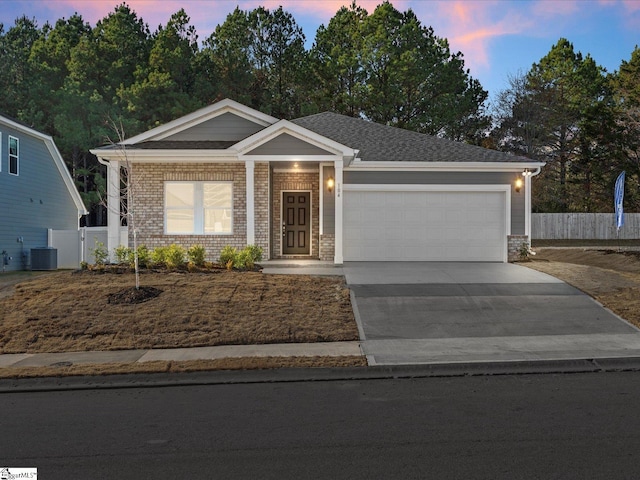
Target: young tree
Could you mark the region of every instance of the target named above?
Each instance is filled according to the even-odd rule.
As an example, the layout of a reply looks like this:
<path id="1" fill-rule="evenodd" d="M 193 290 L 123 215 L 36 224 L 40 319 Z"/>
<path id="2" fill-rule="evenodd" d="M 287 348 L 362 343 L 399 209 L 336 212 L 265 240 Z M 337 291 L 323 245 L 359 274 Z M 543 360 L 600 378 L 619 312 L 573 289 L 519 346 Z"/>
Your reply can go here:
<path id="1" fill-rule="evenodd" d="M 135 286 L 136 290 L 140 290 L 139 263 L 137 237 L 137 199 L 141 190 L 139 183 L 136 179 L 132 163 L 127 153 L 126 146 L 123 142 L 126 138 L 123 123 L 119 120 L 114 120 L 110 118 L 107 122 L 109 128 L 114 132 L 116 136 L 115 140 L 108 136 L 107 141 L 111 146 L 120 152 L 121 160 L 119 176 L 120 185 L 114 186 L 120 191 L 120 201 L 118 206 L 109 205 L 104 202 L 107 208 L 117 208 L 117 210 L 125 221 L 129 231 L 132 235 L 133 239 L 133 249 L 135 280 Z"/>

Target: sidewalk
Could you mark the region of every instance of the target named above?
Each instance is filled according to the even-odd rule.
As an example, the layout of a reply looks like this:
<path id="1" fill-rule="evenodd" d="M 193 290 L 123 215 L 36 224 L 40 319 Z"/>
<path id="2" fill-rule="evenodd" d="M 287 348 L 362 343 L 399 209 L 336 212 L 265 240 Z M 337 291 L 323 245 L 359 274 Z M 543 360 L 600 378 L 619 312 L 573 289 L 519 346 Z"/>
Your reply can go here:
<path id="1" fill-rule="evenodd" d="M 325 356 L 337 357 L 342 356 L 358 356 L 362 355 L 358 341 L 350 342 L 325 342 L 300 344 L 231 345 L 208 347 L 166 349 L 75 352 L 63 353 L 19 354 L 6 354 L 0 355 L 0 368 L 23 367 L 68 366 L 80 364 L 133 363 L 140 363 L 154 361 L 174 361 L 207 360 L 226 358 L 254 357 Z"/>

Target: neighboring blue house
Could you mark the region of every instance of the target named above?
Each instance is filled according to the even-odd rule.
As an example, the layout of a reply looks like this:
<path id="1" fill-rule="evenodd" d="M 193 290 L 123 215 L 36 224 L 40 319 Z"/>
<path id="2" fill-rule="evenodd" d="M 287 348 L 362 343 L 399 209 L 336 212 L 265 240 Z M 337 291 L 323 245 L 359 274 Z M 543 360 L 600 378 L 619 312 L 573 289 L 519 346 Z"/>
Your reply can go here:
<path id="1" fill-rule="evenodd" d="M 88 213 L 52 137 L 39 132 L 0 114 L 0 271 L 24 270 L 31 267 L 31 249 L 48 247 L 48 229 L 78 230 L 80 217 Z"/>

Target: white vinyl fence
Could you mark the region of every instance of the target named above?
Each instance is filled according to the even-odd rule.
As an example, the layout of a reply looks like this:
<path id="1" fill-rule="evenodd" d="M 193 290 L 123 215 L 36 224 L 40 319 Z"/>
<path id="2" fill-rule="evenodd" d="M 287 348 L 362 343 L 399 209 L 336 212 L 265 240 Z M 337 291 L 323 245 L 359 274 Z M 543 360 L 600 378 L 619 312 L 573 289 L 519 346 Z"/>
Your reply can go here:
<path id="1" fill-rule="evenodd" d="M 624 213 L 624 226 L 620 228 L 619 236 L 617 236 L 614 213 L 539 213 L 532 215 L 532 223 L 531 227 L 532 239 L 554 239 L 561 240 L 578 239 L 598 239 L 602 240 L 629 239 L 640 239 L 640 213 Z"/>
<path id="2" fill-rule="evenodd" d="M 103 227 L 83 227 L 78 230 L 55 230 L 49 229 L 48 234 L 48 246 L 57 249 L 57 264 L 59 269 L 74 269 L 79 268 L 81 262 L 94 263 L 95 259 L 92 253 L 96 246 L 96 242 L 102 242 L 106 248 L 107 242 L 107 226 Z M 120 232 L 120 244 L 128 246 L 128 234 L 127 227 L 121 227 Z"/>

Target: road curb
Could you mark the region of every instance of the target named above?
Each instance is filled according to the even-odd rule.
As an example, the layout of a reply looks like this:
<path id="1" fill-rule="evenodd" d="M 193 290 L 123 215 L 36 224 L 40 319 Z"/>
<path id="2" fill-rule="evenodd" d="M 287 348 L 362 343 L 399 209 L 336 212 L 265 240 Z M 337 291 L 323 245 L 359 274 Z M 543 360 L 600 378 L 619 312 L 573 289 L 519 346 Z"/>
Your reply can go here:
<path id="1" fill-rule="evenodd" d="M 173 387 L 264 383 L 286 383 L 297 382 L 370 380 L 473 376 L 547 374 L 591 373 L 608 372 L 640 371 L 640 357 L 618 358 L 556 360 L 464 363 L 333 368 L 288 368 L 268 370 L 220 371 L 211 371 L 180 373 L 122 374 L 98 376 L 50 377 L 19 379 L 0 379 L 0 394 L 84 390 Z"/>

